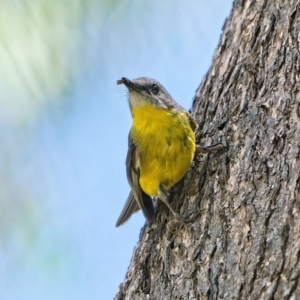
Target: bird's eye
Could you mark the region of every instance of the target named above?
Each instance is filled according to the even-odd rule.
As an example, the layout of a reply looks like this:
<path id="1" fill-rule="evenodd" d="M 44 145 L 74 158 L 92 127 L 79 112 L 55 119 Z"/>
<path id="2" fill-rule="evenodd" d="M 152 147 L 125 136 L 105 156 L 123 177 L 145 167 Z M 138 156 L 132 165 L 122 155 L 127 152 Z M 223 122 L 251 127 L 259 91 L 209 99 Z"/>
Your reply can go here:
<path id="1" fill-rule="evenodd" d="M 155 95 L 158 94 L 159 90 L 159 88 L 157 84 L 153 84 L 151 88 L 154 95 L 155 93 Z"/>

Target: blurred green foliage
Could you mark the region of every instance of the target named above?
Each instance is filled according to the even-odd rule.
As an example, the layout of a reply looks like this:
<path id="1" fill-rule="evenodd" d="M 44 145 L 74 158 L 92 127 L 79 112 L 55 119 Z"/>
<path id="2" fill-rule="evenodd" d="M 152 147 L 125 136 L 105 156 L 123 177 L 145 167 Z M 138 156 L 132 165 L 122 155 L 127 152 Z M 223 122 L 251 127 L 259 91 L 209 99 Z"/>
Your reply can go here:
<path id="1" fill-rule="evenodd" d="M 81 74 L 85 66 L 88 43 L 86 37 L 85 24 L 89 24 L 91 12 L 95 13 L 99 12 L 98 17 L 91 20 L 96 28 L 101 22 L 101 10 L 111 9 L 117 4 L 118 0 L 109 1 L 81 0 L 1 0 L 0 5 L 0 112 L 0 122 L 15 125 L 29 120 L 39 112 L 43 105 L 61 101 L 61 94 L 67 91 L 71 82 L 77 79 Z"/>

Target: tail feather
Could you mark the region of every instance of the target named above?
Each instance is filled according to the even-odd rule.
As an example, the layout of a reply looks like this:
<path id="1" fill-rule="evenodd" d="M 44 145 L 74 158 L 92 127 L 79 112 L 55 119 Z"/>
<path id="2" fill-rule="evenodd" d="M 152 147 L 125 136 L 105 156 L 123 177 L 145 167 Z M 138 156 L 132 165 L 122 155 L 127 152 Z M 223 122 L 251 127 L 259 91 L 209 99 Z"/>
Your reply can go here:
<path id="1" fill-rule="evenodd" d="M 119 217 L 116 223 L 116 227 L 120 226 L 121 225 L 127 221 L 133 213 L 137 212 L 140 209 L 136 201 L 135 200 L 132 192 L 130 192 L 130 193 L 125 204 Z"/>
<path id="2" fill-rule="evenodd" d="M 153 217 L 154 217 L 155 211 L 154 205 L 151 197 L 142 191 L 141 192 L 143 193 L 141 193 L 143 205 L 142 210 L 144 215 L 148 222 L 152 221 Z"/>
<path id="3" fill-rule="evenodd" d="M 116 227 L 118 227 L 127 221 L 131 216 L 134 213 L 141 209 L 135 199 L 132 192 L 130 192 L 130 193 L 125 204 L 121 213 L 116 223 Z M 147 220 L 147 221 L 151 221 L 153 219 L 155 211 L 154 207 L 153 202 L 150 196 L 149 196 L 142 191 L 141 196 L 142 206 L 142 210 L 144 215 Z"/>

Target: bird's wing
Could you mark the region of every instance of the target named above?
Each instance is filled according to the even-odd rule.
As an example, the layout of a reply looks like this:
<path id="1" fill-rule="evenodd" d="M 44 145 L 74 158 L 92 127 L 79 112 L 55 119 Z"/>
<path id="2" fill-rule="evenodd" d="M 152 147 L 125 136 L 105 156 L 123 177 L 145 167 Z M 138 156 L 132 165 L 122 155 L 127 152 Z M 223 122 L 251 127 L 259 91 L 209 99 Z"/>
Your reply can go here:
<path id="1" fill-rule="evenodd" d="M 154 215 L 154 206 L 151 197 L 144 192 L 140 186 L 139 182 L 140 174 L 140 155 L 138 150 L 131 137 L 131 133 L 129 133 L 128 144 L 128 149 L 126 161 L 126 166 L 127 178 L 131 188 L 131 191 L 116 224 L 118 226 L 124 223 L 132 214 L 140 209 L 142 209 L 144 215 L 148 221 L 151 221 Z"/>

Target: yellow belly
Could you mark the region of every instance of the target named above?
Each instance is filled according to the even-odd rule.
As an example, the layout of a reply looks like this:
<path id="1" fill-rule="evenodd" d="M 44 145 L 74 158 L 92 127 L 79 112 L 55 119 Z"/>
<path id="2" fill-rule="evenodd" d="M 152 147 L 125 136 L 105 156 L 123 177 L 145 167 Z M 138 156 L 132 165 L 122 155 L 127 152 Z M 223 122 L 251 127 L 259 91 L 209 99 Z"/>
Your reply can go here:
<path id="1" fill-rule="evenodd" d="M 150 103 L 143 106 L 132 110 L 133 118 L 133 125 L 131 133 L 134 142 L 137 146 L 140 156 L 140 186 L 146 194 L 153 196 L 157 196 L 160 184 L 164 185 L 168 190 L 183 177 L 188 170 L 194 156 L 195 150 L 195 136 L 193 130 L 191 129 L 188 117 L 185 112 L 173 112 L 172 110 L 160 109 L 154 108 Z"/>

